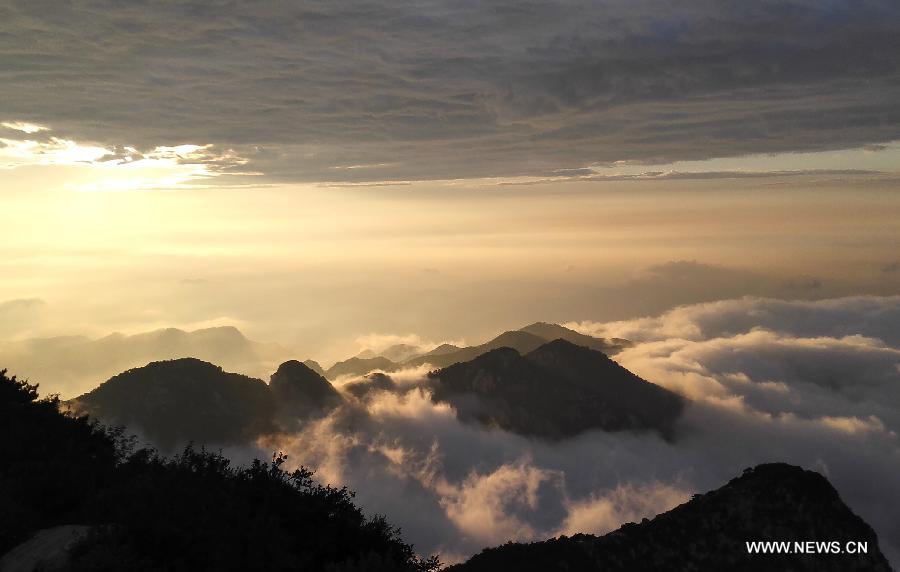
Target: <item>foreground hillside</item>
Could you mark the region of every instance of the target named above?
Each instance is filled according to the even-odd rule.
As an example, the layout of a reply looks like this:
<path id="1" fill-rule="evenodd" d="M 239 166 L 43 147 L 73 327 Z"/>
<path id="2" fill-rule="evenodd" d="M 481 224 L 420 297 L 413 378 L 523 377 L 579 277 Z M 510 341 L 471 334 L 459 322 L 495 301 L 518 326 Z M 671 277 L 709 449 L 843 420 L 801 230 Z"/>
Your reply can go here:
<path id="1" fill-rule="evenodd" d="M 0 555 L 21 546 L 11 557 L 39 562 L 59 531 L 80 530 L 85 538 L 65 554 L 66 562 L 56 562 L 66 570 L 250 570 L 419 571 L 436 569 L 436 560 L 421 561 L 383 518 L 367 519 L 352 501 L 349 491 L 317 485 L 305 469 L 289 473 L 281 469 L 284 457 L 275 457 L 271 463 L 256 461 L 248 467 L 233 467 L 220 455 L 189 449 L 172 458 L 163 458 L 148 450 L 135 451 L 121 433 L 92 423 L 85 418 L 62 414 L 57 399 L 38 399 L 37 387 L 9 376 L 0 371 L 0 510 Z M 33 538 L 38 553 L 28 554 L 28 538 Z"/>
<path id="2" fill-rule="evenodd" d="M 581 534 L 528 544 L 508 544 L 483 551 L 465 563 L 449 568 L 454 572 L 474 572 L 508 570 L 523 572 L 577 571 L 584 572 L 615 572 L 687 570 L 706 571 L 889 571 L 891 567 L 880 550 L 874 530 L 845 505 L 827 479 L 817 473 L 779 463 L 756 466 L 718 489 L 702 495 L 668 512 L 638 524 L 630 523 L 602 537 Z M 841 550 L 847 542 L 866 544 L 867 554 L 748 554 L 747 541 L 818 541 L 826 543 L 837 541 Z"/>

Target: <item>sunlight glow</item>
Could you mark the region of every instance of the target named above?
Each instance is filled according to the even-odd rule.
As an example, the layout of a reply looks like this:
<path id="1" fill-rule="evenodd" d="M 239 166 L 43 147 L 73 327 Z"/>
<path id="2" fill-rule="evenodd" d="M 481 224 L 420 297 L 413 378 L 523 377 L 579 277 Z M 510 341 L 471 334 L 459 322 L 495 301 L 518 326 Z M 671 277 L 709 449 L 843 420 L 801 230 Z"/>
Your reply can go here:
<path id="1" fill-rule="evenodd" d="M 43 138 L 30 138 L 24 139 L 0 138 L 0 169 L 10 170 L 22 167 L 71 166 L 86 167 L 92 171 L 89 182 L 66 182 L 65 189 L 81 191 L 122 191 L 181 188 L 222 174 L 227 170 L 245 165 L 247 161 L 231 150 L 218 151 L 211 145 L 184 144 L 173 146 L 158 146 L 149 151 L 142 152 L 131 146 L 113 148 L 52 136 Z M 4 127 L 27 134 L 49 131 L 47 127 L 16 121 L 1 123 Z"/>
<path id="2" fill-rule="evenodd" d="M 12 121 L 8 122 L 4 122 L 0 123 L 0 126 L 10 129 L 30 134 L 49 130 L 49 128 L 41 125 L 18 121 Z"/>

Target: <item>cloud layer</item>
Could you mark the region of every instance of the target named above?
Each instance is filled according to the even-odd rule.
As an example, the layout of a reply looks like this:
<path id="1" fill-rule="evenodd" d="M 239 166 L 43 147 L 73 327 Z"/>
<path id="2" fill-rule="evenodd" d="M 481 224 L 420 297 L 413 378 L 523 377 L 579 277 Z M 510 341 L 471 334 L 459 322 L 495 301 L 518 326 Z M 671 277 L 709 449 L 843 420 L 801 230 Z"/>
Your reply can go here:
<path id="1" fill-rule="evenodd" d="M 432 403 L 422 383 L 422 372 L 407 372 L 394 390 L 372 391 L 352 405 L 308 426 L 303 432 L 259 443 L 264 449 L 283 448 L 292 454 L 292 461 L 318 467 L 320 479 L 350 485 L 368 510 L 388 514 L 422 552 L 439 551 L 448 560 L 464 558 L 483 547 L 512 539 L 527 540 L 580 532 L 604 533 L 625 522 L 653 516 L 686 500 L 692 494 L 719 486 L 748 466 L 767 461 L 785 461 L 817 470 L 829 477 L 849 505 L 877 529 L 884 551 L 896 562 L 900 552 L 900 527 L 894 518 L 900 508 L 900 440 L 900 349 L 896 342 L 897 299 L 868 297 L 804 302 L 744 299 L 682 307 L 656 318 L 592 325 L 591 331 L 627 332 L 642 342 L 616 356 L 617 361 L 650 380 L 689 396 L 692 400 L 671 443 L 650 434 L 590 433 L 552 444 L 459 422 L 449 406 Z"/>
<path id="2" fill-rule="evenodd" d="M 275 180 L 340 181 L 549 174 L 622 160 L 655 162 L 783 151 L 848 148 L 900 138 L 900 112 L 895 104 L 900 94 L 900 9 L 893 0 L 756 2 L 693 0 L 673 6 L 652 1 L 452 2 L 441 0 L 407 3 L 337 1 L 261 6 L 227 0 L 125 4 L 108 0 L 84 0 L 64 5 L 37 1 L 6 2 L 0 9 L 0 93 L 8 126 L 48 125 L 62 138 L 148 152 L 160 147 L 186 144 L 211 145 L 209 153 L 218 156 L 233 152 Z"/>

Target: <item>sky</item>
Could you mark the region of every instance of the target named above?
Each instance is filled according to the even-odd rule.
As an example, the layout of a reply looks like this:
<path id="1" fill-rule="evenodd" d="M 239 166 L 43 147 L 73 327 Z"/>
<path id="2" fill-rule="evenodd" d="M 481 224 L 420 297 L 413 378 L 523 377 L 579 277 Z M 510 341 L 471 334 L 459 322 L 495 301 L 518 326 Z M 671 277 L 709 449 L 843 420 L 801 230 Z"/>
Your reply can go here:
<path id="1" fill-rule="evenodd" d="M 674 444 L 644 435 L 592 434 L 557 447 L 462 425 L 415 388 L 422 372 L 406 372 L 406 391 L 359 405 L 366 417 L 356 434 L 338 413 L 279 443 L 330 481 L 358 487 L 364 509 L 393 514 L 418 546 L 457 560 L 489 544 L 582 531 L 602 532 L 667 508 L 773 457 L 822 471 L 881 535 L 896 566 L 900 489 L 886 485 L 874 496 L 869 476 L 889 484 L 900 469 L 900 330 L 900 4 L 893 0 L 648 0 L 251 2 L 231 1 L 0 0 L 0 366 L 71 398 L 127 366 L 120 340 L 164 328 L 235 327 L 269 358 L 247 365 L 224 346 L 214 353 L 229 368 L 265 378 L 281 356 L 330 362 L 400 341 L 428 347 L 443 342 L 473 344 L 536 321 L 563 323 L 589 334 L 630 338 L 637 344 L 616 358 L 630 370 L 692 399 Z"/>
<path id="2" fill-rule="evenodd" d="M 475 341 L 533 321 L 617 320 L 658 313 L 678 305 L 751 295 L 803 299 L 900 292 L 897 221 L 900 217 L 900 10 L 894 1 L 662 2 L 304 2 L 257 5 L 231 1 L 122 3 L 97 0 L 58 4 L 7 1 L 0 4 L 0 168 L 5 231 L 0 247 L 0 337 L 12 340 L 68 335 L 133 334 L 166 327 L 236 326 L 252 339 L 279 343 L 303 356 L 329 362 L 361 350 L 359 339 L 415 336 L 426 342 Z"/>

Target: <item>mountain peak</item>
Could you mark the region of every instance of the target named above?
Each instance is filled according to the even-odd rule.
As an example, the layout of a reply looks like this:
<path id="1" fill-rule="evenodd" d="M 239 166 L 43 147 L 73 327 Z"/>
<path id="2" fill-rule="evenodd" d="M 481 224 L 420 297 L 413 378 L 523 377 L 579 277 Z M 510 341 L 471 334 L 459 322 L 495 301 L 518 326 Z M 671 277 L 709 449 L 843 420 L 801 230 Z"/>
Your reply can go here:
<path id="1" fill-rule="evenodd" d="M 270 430 L 274 404 L 267 386 L 263 381 L 238 374 L 226 372 L 219 366 L 194 358 L 186 357 L 172 360 L 152 362 L 142 367 L 134 368 L 112 377 L 93 390 L 77 398 L 74 403 L 75 407 L 105 421 L 124 424 L 139 430 L 155 444 L 165 449 L 190 441 L 201 443 L 228 443 L 241 442 Z"/>
<path id="2" fill-rule="evenodd" d="M 451 567 L 456 572 L 511 570 L 526 572 L 576 570 L 587 572 L 622 572 L 636 570 L 753 570 L 802 571 L 865 571 L 888 572 L 891 568 L 878 546 L 878 541 L 873 529 L 849 509 L 826 478 L 818 473 L 783 463 L 770 463 L 751 468 L 718 489 L 694 496 L 692 500 L 641 524 L 629 523 L 602 537 L 580 534 L 525 545 L 513 543 L 483 551 L 464 564 Z M 834 541 L 866 542 L 867 554 L 750 554 L 745 543 L 760 541 L 800 542 L 815 541 L 827 543 Z"/>
<path id="3" fill-rule="evenodd" d="M 460 417 L 503 428 L 521 434 L 552 438 L 568 437 L 592 429 L 611 431 L 654 429 L 666 438 L 673 435 L 675 422 L 683 410 L 683 398 L 663 388 L 646 381 L 617 364 L 601 352 L 558 339 L 544 344 L 523 356 L 514 349 L 505 347 L 496 348 L 468 361 L 457 363 L 429 374 L 434 386 L 433 399 L 454 404 Z"/>
<path id="4" fill-rule="evenodd" d="M 536 322 L 520 329 L 522 331 L 550 340 L 563 339 L 576 345 L 585 347 L 611 355 L 617 353 L 632 344 L 628 340 L 612 339 L 600 338 L 587 335 L 558 324 L 545 322 Z"/>
<path id="5" fill-rule="evenodd" d="M 270 388 L 280 407 L 291 416 L 305 416 L 318 410 L 330 409 L 340 404 L 342 400 L 339 394 L 328 380 L 300 361 L 290 360 L 281 364 L 270 379 Z"/>
<path id="6" fill-rule="evenodd" d="M 305 359 L 302 363 L 313 371 L 321 376 L 325 377 L 325 371 L 322 367 L 317 361 L 310 359 Z"/>
<path id="7" fill-rule="evenodd" d="M 310 366 L 303 362 L 296 360 L 288 360 L 279 365 L 276 371 L 272 376 L 272 379 L 279 378 L 285 376 L 307 376 L 311 374 L 318 375 Z"/>
<path id="8" fill-rule="evenodd" d="M 365 358 L 355 357 L 336 363 L 326 371 L 326 377 L 332 380 L 345 375 L 362 376 L 373 371 L 378 370 L 390 372 L 396 370 L 399 365 L 389 359 L 382 356 L 375 356 L 377 357 Z"/>

